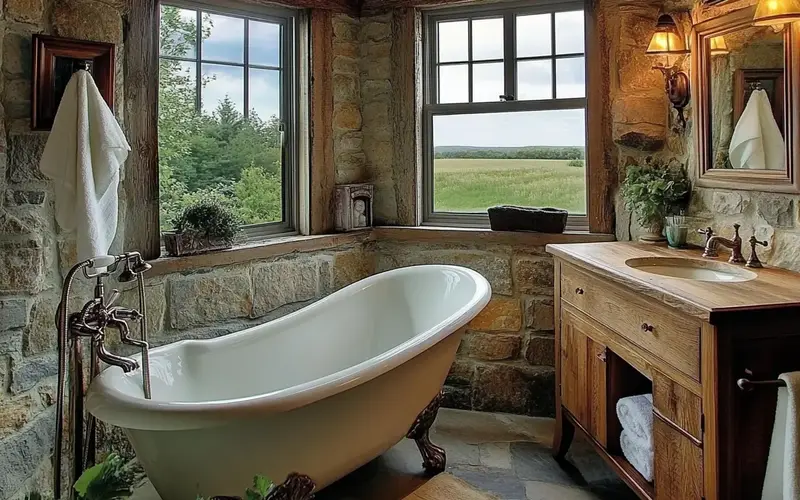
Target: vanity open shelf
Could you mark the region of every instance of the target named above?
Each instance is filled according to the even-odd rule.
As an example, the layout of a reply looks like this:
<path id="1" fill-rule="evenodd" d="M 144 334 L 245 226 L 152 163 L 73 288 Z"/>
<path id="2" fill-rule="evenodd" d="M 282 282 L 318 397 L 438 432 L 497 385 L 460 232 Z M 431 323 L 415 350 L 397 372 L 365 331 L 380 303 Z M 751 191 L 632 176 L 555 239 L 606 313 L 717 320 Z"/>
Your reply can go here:
<path id="1" fill-rule="evenodd" d="M 664 276 L 625 264 L 633 259 L 687 259 L 703 263 L 698 250 L 677 250 L 631 243 L 612 243 L 547 246 L 555 257 L 558 426 L 554 451 L 557 457 L 565 455 L 575 430 L 585 434 L 604 458 L 642 499 L 674 500 L 691 499 L 760 499 L 775 411 L 777 387 L 764 385 L 745 393 L 735 383 L 743 376 L 753 380 L 775 379 L 782 372 L 800 370 L 800 328 L 800 275 L 777 269 L 752 270 L 757 276 L 745 281 L 722 282 Z M 620 447 L 621 427 L 614 408 L 621 397 L 653 393 L 653 482 L 649 482 L 626 461 Z"/>

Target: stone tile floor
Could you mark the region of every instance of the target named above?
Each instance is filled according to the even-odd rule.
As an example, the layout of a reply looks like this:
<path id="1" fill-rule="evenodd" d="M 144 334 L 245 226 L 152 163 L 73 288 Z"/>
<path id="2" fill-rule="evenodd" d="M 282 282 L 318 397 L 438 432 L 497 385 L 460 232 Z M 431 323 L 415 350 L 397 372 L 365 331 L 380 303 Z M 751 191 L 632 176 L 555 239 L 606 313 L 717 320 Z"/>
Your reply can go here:
<path id="1" fill-rule="evenodd" d="M 635 500 L 636 496 L 621 482 L 594 451 L 589 443 L 576 438 L 567 457 L 573 466 L 566 470 L 558 465 L 550 455 L 549 447 L 552 440 L 554 421 L 520 416 L 442 409 L 439 414 L 431 436 L 432 442 L 446 449 L 448 462 L 447 471 L 471 484 L 481 491 L 489 492 L 504 500 Z M 387 453 L 337 482 L 316 495 L 316 500 L 401 500 L 424 483 L 426 479 L 422 473 L 421 458 L 413 441 L 404 440 Z M 154 493 L 146 487 L 135 496 L 135 500 L 156 500 Z"/>

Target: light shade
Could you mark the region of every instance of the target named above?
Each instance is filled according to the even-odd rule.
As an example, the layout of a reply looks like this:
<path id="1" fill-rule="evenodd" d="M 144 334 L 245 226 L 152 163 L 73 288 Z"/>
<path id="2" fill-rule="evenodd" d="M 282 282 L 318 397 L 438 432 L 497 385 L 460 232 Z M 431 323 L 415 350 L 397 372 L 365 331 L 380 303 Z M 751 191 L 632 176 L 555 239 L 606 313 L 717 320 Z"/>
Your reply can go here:
<path id="1" fill-rule="evenodd" d="M 759 0 L 756 9 L 754 17 L 754 25 L 759 26 L 781 25 L 791 23 L 800 20 L 800 0 Z"/>
<path id="2" fill-rule="evenodd" d="M 685 41 L 678 31 L 677 25 L 672 17 L 668 13 L 660 16 L 654 33 L 646 52 L 649 54 L 683 54 L 687 52 Z"/>
<path id="3" fill-rule="evenodd" d="M 710 55 L 725 55 L 731 53 L 726 43 L 724 36 L 720 35 L 721 36 L 714 37 L 710 39 Z"/>

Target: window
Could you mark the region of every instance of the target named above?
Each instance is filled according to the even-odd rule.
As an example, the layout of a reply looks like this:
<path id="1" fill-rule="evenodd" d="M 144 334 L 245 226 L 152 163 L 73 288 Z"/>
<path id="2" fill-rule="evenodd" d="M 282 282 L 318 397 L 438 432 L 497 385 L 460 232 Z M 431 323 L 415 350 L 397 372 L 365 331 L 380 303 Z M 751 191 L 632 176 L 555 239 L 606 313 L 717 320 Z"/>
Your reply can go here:
<path id="1" fill-rule="evenodd" d="M 159 76 L 159 131 L 160 221 L 163 230 L 171 228 L 173 219 L 188 205 L 201 198 L 213 198 L 232 208 L 242 221 L 247 236 L 256 237 L 293 231 L 297 226 L 297 166 L 296 130 L 295 19 L 292 10 L 266 9 L 250 12 L 205 7 L 200 4 L 161 5 Z"/>
<path id="2" fill-rule="evenodd" d="M 503 204 L 559 207 L 570 211 L 570 229 L 586 229 L 587 198 L 585 154 L 586 142 L 586 94 L 584 24 L 583 2 L 550 1 L 531 7 L 503 8 L 495 6 L 432 11 L 425 16 L 425 69 L 423 197 L 424 223 L 482 226 L 488 224 L 486 208 Z"/>

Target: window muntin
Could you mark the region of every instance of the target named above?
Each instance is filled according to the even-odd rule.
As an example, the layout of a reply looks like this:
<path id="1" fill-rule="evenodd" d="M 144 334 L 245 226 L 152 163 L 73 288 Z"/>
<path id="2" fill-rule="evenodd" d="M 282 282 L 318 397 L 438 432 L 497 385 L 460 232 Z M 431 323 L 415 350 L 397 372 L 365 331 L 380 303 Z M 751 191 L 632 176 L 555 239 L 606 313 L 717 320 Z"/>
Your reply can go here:
<path id="1" fill-rule="evenodd" d="M 581 230 L 586 224 L 587 199 L 585 154 L 586 138 L 586 87 L 584 17 L 583 2 L 551 1 L 548 5 L 502 8 L 480 7 L 433 11 L 425 15 L 425 101 L 423 107 L 424 122 L 423 209 L 424 222 L 435 224 L 487 225 L 486 208 L 500 204 L 516 204 L 536 206 L 556 206 L 570 210 L 570 227 Z"/>
<path id="2" fill-rule="evenodd" d="M 229 10 L 182 2 L 161 5 L 159 112 L 160 215 L 162 229 L 170 229 L 174 218 L 187 205 L 200 198 L 212 198 L 230 206 L 243 222 L 245 235 L 252 238 L 294 231 L 297 221 L 296 106 L 292 104 L 295 97 L 295 19 L 293 11 L 286 9 L 260 9 L 256 12 Z"/>

